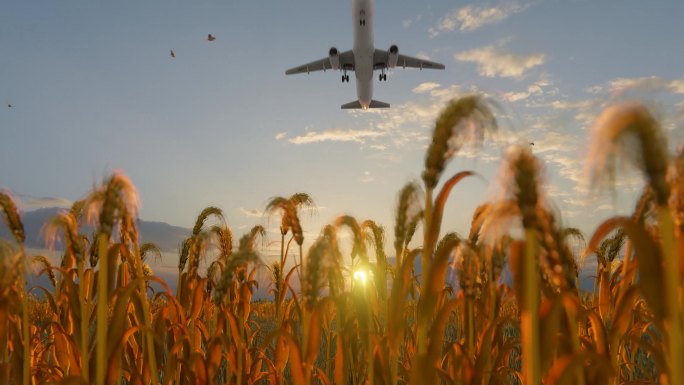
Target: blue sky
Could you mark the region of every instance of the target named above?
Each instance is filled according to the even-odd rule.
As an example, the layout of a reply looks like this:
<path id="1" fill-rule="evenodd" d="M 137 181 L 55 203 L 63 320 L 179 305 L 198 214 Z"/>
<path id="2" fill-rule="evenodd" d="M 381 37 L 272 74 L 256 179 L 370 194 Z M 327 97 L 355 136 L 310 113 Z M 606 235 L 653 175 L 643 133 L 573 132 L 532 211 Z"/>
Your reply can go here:
<path id="1" fill-rule="evenodd" d="M 493 196 L 498 163 L 508 144 L 533 141 L 535 153 L 545 162 L 548 197 L 561 212 L 565 223 L 590 231 L 601 218 L 630 210 L 642 182 L 631 173 L 620 178 L 617 194 L 590 194 L 581 182 L 589 126 L 602 107 L 613 101 L 638 98 L 652 106 L 669 132 L 671 147 L 684 143 L 684 52 L 679 41 L 684 34 L 684 1 L 443 1 L 376 1 L 375 45 L 383 50 L 396 43 L 403 54 L 424 56 L 447 65 L 445 71 L 392 70 L 386 82 L 375 84 L 375 98 L 393 104 L 390 110 L 364 112 L 339 110 L 340 105 L 355 99 L 354 82 L 342 84 L 336 72 L 285 77 L 285 69 L 325 56 L 332 45 L 344 51 L 352 46 L 351 1 L 204 1 L 35 2 L 2 0 L 0 6 L 0 185 L 21 197 L 27 211 L 48 201 L 65 204 L 82 197 L 111 170 L 120 169 L 132 178 L 140 193 L 142 218 L 190 227 L 198 213 L 209 204 L 222 207 L 233 230 L 240 234 L 256 222 L 276 227 L 278 219 L 269 221 L 260 213 L 270 197 L 308 191 L 320 207 L 317 214 L 304 222 L 310 240 L 324 224 L 345 213 L 382 223 L 391 235 L 396 192 L 408 181 L 420 178 L 425 150 L 435 117 L 448 99 L 472 92 L 482 92 L 499 104 L 501 132 L 479 149 L 466 148 L 448 165 L 447 175 L 469 168 L 485 177 L 464 182 L 453 194 L 444 228 L 465 233 L 475 206 Z M 207 42 L 209 32 L 217 39 Z"/>

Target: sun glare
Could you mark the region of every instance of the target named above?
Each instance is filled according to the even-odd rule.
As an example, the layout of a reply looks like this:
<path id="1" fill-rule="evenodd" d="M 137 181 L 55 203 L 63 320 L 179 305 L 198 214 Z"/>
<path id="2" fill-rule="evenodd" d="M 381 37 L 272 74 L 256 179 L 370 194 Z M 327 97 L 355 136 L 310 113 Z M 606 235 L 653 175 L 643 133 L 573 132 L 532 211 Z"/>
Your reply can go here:
<path id="1" fill-rule="evenodd" d="M 366 284 L 368 277 L 368 275 L 366 271 L 362 270 L 355 270 L 353 274 L 353 277 L 355 281 L 359 282 L 364 285 Z"/>

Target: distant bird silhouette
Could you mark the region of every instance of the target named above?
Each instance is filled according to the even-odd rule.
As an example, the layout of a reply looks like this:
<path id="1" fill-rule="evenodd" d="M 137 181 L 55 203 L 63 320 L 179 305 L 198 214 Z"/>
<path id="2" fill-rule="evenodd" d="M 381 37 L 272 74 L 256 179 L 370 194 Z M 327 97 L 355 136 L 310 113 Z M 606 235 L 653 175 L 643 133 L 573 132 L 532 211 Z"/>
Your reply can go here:
<path id="1" fill-rule="evenodd" d="M 172 50 L 170 50 L 170 54 L 171 58 L 174 58 L 175 60 L 176 56 L 176 55 L 174 51 Z"/>
<path id="2" fill-rule="evenodd" d="M 530 142 L 529 144 L 530 146 L 534 146 L 536 144 L 534 142 Z"/>
<path id="3" fill-rule="evenodd" d="M 212 34 L 208 34 L 207 38 L 208 42 L 209 40 L 210 42 L 215 40 L 216 39 Z"/>
<path id="4" fill-rule="evenodd" d="M 11 104 L 7 104 L 8 109 L 9 108 L 13 108 L 14 106 Z"/>

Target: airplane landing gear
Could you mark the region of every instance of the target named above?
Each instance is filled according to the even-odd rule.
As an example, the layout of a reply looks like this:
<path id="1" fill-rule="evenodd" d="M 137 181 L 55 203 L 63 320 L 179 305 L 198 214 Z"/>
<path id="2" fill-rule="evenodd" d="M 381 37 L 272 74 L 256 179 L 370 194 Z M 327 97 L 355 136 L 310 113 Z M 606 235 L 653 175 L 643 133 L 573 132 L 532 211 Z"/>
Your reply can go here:
<path id="1" fill-rule="evenodd" d="M 386 81 L 387 79 L 387 77 L 385 73 L 380 73 L 379 76 L 379 81 Z"/>
<path id="2" fill-rule="evenodd" d="M 342 80 L 343 84 L 345 82 L 349 82 L 349 76 L 345 74 L 343 75 L 342 76 Z"/>

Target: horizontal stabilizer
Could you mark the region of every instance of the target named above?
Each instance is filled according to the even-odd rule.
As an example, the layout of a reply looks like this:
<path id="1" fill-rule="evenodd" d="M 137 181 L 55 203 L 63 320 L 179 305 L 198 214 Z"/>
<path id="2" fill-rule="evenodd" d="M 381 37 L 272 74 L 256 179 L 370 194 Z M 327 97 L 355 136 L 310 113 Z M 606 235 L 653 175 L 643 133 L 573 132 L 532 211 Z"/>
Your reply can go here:
<path id="1" fill-rule="evenodd" d="M 389 108 L 390 104 L 383 102 L 375 100 L 371 100 L 370 104 L 369 104 L 368 108 Z M 348 103 L 347 103 L 341 106 L 342 109 L 361 109 L 363 108 L 359 101 L 357 101 L 359 100 Z"/>

